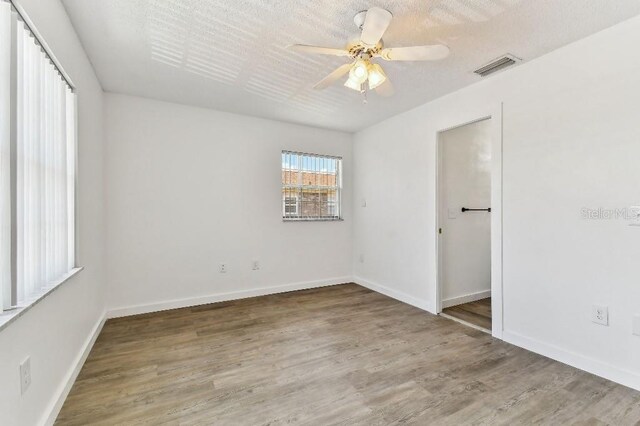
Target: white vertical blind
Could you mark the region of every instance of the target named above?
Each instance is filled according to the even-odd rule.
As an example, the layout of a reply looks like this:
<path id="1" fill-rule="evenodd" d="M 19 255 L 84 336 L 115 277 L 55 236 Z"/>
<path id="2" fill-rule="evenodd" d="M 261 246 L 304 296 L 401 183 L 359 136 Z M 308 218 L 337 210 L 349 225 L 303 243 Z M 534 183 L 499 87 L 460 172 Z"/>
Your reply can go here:
<path id="1" fill-rule="evenodd" d="M 11 115 L 11 7 L 9 3 L 0 2 L 0 312 L 10 306 L 11 302 L 11 215 L 10 158 Z"/>
<path id="2" fill-rule="evenodd" d="M 10 2 L 0 0 L 0 280 L 0 312 L 13 307 L 26 305 L 75 268 L 75 227 L 76 99 L 71 87 L 18 12 Z"/>
<path id="3" fill-rule="evenodd" d="M 77 143 L 76 139 L 77 131 L 76 125 L 77 121 L 77 116 L 76 97 L 71 90 L 65 90 L 66 104 L 66 125 L 65 129 L 66 133 L 66 199 L 67 233 L 66 237 L 67 259 L 67 265 L 66 270 L 70 271 L 76 267 L 75 258 L 75 199 L 76 177 L 76 149 Z"/>
<path id="4" fill-rule="evenodd" d="M 73 226 L 75 163 L 75 101 L 73 93 L 46 54 L 36 42 L 30 31 L 22 22 L 18 22 L 16 38 L 17 63 L 16 124 L 17 171 L 16 175 L 17 279 L 17 301 L 19 305 L 27 302 L 40 294 L 53 282 L 60 278 L 74 267 Z"/>

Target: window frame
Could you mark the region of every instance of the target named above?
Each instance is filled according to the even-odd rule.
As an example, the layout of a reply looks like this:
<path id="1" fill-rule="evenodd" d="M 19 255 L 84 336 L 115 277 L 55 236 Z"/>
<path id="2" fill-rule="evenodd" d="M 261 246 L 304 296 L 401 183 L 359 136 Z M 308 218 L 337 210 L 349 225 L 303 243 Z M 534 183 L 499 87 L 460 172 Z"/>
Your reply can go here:
<path id="1" fill-rule="evenodd" d="M 321 154 L 288 150 L 281 150 L 281 197 L 283 205 L 282 222 L 336 222 L 343 221 L 342 210 L 342 163 L 343 159 L 341 156 Z M 298 169 L 292 169 L 289 163 L 289 168 L 285 168 L 285 155 L 293 155 L 298 156 L 298 159 L 305 157 L 317 158 L 321 160 L 335 160 L 335 172 L 336 182 L 335 186 L 309 185 L 305 185 L 300 181 L 296 184 L 286 184 L 282 178 L 283 174 L 289 171 L 296 170 L 299 174 L 299 180 L 301 177 L 301 173 L 304 171 L 302 161 L 299 160 Z M 302 205 L 305 201 L 300 196 L 300 192 L 287 194 L 286 195 L 285 190 L 294 188 L 301 192 L 305 187 L 326 190 L 335 190 L 335 200 L 331 202 L 327 201 L 327 206 L 332 205 L 335 210 L 335 214 L 331 216 L 301 216 L 300 214 Z M 294 197 L 297 199 L 296 209 L 298 214 L 295 216 L 285 214 L 284 205 L 284 199 Z M 315 169 L 310 172 L 320 173 L 320 171 Z"/>
<path id="2" fill-rule="evenodd" d="M 292 215 L 296 216 L 297 216 L 299 211 L 299 197 L 296 195 L 292 196 L 291 195 L 283 197 L 283 217 L 287 217 L 293 214 L 289 212 L 286 211 L 287 207 L 295 207 L 295 213 Z M 287 203 L 288 199 L 290 201 Z"/>
<path id="3" fill-rule="evenodd" d="M 78 101 L 76 87 L 22 6 L 12 0 L 0 0 L 0 3 L 8 3 L 16 17 L 12 17 L 11 34 L 10 82 L 10 172 L 11 260 L 11 281 L 7 295 L 5 289 L 0 290 L 5 293 L 5 297 L 0 297 L 0 331 L 85 268 L 78 265 L 79 232 L 78 197 Z M 17 124 L 16 120 L 17 110 L 17 91 L 16 50 L 15 27 L 17 21 L 21 21 L 32 36 L 35 42 L 41 49 L 45 57 L 49 60 L 71 92 L 72 106 L 73 110 L 70 116 L 73 120 L 73 126 L 69 135 L 73 137 L 73 164 L 68 170 L 73 171 L 73 179 L 68 182 L 72 189 L 70 216 L 69 241 L 73 246 L 73 252 L 70 261 L 73 266 L 63 275 L 51 281 L 28 299 L 18 302 L 17 273 L 17 210 L 16 200 L 17 192 Z"/>

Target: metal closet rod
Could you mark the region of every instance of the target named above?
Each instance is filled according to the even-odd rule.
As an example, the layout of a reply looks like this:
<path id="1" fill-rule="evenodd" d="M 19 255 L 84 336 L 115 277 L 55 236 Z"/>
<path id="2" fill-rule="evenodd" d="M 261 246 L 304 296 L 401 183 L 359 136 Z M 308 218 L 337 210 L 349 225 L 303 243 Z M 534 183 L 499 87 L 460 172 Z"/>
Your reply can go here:
<path id="1" fill-rule="evenodd" d="M 464 212 L 471 211 L 482 211 L 491 212 L 491 208 L 470 208 L 462 207 L 461 211 L 464 213 Z"/>

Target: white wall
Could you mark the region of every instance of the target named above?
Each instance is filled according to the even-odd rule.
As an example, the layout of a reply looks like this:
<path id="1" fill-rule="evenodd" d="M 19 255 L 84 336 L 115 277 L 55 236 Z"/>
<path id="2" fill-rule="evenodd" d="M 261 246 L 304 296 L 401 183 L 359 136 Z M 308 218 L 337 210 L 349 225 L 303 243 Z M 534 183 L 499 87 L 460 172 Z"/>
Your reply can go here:
<path id="1" fill-rule="evenodd" d="M 109 308 L 117 315 L 332 283 L 349 282 L 352 270 L 351 160 L 352 136 L 348 134 L 122 95 L 106 94 L 105 121 L 107 140 L 107 202 Z M 344 222 L 283 223 L 281 213 L 281 153 L 283 149 L 342 156 L 344 172 Z M 229 272 L 219 273 L 219 263 L 228 263 Z M 259 271 L 252 271 L 252 260 L 259 260 L 261 267 Z"/>
<path id="2" fill-rule="evenodd" d="M 439 227 L 443 232 L 439 234 L 440 270 L 439 278 L 441 287 L 443 308 L 489 297 L 491 288 L 491 214 L 486 212 L 461 212 L 462 208 L 491 208 L 492 146 L 492 120 L 483 120 L 442 132 L 439 137 L 439 162 L 438 166 L 439 206 Z"/>
<path id="3" fill-rule="evenodd" d="M 79 130 L 78 141 L 79 171 L 79 185 L 77 197 L 79 243 L 77 249 L 78 264 L 86 268 L 0 332 L 0 424 L 5 425 L 34 425 L 44 422 L 56 403 L 95 328 L 100 325 L 104 312 L 104 225 L 102 91 L 89 62 L 60 2 L 56 0 L 18 0 L 76 85 L 78 97 Z M 31 356 L 32 384 L 25 395 L 20 395 L 19 365 L 27 356 Z"/>
<path id="4" fill-rule="evenodd" d="M 631 334 L 632 314 L 640 312 L 640 266 L 640 227 L 632 227 L 624 220 L 597 221 L 581 219 L 581 207 L 622 208 L 640 204 L 638 185 L 640 178 L 640 131 L 637 102 L 640 97 L 640 55 L 636 52 L 640 41 L 640 16 L 513 69 L 357 133 L 354 144 L 355 235 L 354 252 L 356 280 L 431 311 L 434 307 L 436 267 L 435 245 L 436 231 L 436 131 L 483 116 L 503 101 L 503 243 L 504 339 L 640 389 L 640 338 Z M 609 305 L 611 326 L 605 327 L 590 322 L 592 304 Z M 361 200 L 367 198 L 367 207 L 361 207 Z M 364 253 L 364 263 L 359 262 L 359 253 Z"/>

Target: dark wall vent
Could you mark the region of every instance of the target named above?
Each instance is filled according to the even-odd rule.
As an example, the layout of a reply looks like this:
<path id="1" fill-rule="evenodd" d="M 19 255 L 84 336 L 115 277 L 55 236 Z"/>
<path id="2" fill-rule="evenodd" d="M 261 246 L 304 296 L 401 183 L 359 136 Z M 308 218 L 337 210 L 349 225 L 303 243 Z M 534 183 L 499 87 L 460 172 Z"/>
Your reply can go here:
<path id="1" fill-rule="evenodd" d="M 505 55 L 475 70 L 474 72 L 482 77 L 484 77 L 496 72 L 502 70 L 515 64 L 521 60 L 511 55 Z"/>

